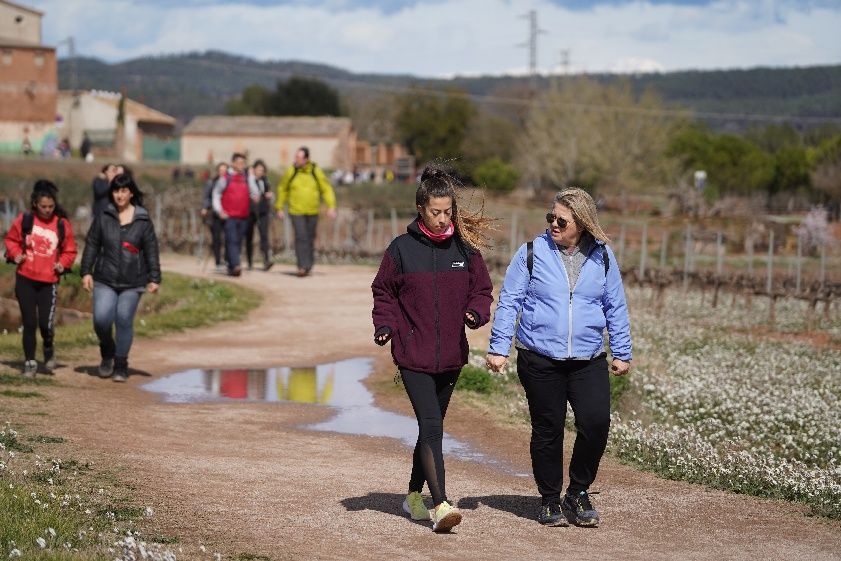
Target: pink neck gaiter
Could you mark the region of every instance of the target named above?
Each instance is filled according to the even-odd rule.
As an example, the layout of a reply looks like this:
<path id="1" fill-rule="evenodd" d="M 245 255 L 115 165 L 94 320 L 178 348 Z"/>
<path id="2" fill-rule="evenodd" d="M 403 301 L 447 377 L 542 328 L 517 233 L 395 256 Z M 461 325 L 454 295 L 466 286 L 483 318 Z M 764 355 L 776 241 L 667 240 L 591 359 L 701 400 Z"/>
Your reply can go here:
<path id="1" fill-rule="evenodd" d="M 454 224 L 451 222 L 446 231 L 440 234 L 436 234 L 430 231 L 425 225 L 422 218 L 418 218 L 418 224 L 420 229 L 427 237 L 433 241 L 437 242 L 441 242 L 446 240 L 451 237 L 454 233 Z"/>

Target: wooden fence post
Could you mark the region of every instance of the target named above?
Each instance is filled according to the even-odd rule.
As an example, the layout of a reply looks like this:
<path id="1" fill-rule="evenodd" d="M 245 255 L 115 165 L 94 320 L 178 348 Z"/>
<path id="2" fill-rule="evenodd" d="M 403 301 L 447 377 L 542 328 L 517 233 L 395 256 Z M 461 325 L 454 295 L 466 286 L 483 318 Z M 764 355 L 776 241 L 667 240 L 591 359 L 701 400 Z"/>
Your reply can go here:
<path id="1" fill-rule="evenodd" d="M 366 248 L 369 253 L 373 252 L 373 241 L 374 219 L 374 209 L 369 209 L 367 214 L 366 235 Z"/>
<path id="2" fill-rule="evenodd" d="M 667 260 L 667 256 L 668 236 L 669 238 L 668 232 L 665 228 L 662 233 L 661 241 L 660 256 L 659 264 L 661 269 L 666 267 Z"/>
<path id="3" fill-rule="evenodd" d="M 392 240 L 399 236 L 398 231 L 397 213 L 395 207 L 390 209 L 391 233 L 391 238 Z"/>
<path id="4" fill-rule="evenodd" d="M 647 244 L 648 226 L 647 222 L 643 222 L 643 227 L 641 243 L 640 263 L 639 272 L 639 282 L 642 283 L 645 278 L 645 274 L 647 251 Z"/>
<path id="5" fill-rule="evenodd" d="M 801 289 L 802 263 L 802 234 L 798 231 L 797 244 L 796 274 L 796 294 L 800 295 Z"/>
<path id="6" fill-rule="evenodd" d="M 516 212 L 512 214 L 511 222 L 510 239 L 510 253 L 512 257 L 516 251 L 518 247 L 517 239 L 518 227 L 518 215 Z"/>
<path id="7" fill-rule="evenodd" d="M 683 290 L 686 291 L 688 287 L 689 279 L 689 271 L 691 264 L 692 240 L 692 229 L 691 224 L 687 224 L 685 234 L 684 262 L 683 277 Z"/>
<path id="8" fill-rule="evenodd" d="M 769 233 L 769 243 L 767 263 L 767 270 L 766 291 L 770 297 L 772 295 L 773 281 L 773 269 L 774 247 L 774 232 L 772 229 Z"/>

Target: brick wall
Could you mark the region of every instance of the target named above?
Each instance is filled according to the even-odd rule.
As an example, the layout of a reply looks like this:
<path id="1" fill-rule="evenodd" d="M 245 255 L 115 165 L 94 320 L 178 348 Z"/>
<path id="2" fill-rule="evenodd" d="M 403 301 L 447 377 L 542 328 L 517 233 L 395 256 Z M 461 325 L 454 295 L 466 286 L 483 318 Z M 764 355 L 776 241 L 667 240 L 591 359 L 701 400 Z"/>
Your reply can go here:
<path id="1" fill-rule="evenodd" d="M 43 47 L 22 47 L 0 46 L 0 121 L 27 121 L 52 123 L 55 119 L 57 106 L 57 69 L 55 49 Z"/>

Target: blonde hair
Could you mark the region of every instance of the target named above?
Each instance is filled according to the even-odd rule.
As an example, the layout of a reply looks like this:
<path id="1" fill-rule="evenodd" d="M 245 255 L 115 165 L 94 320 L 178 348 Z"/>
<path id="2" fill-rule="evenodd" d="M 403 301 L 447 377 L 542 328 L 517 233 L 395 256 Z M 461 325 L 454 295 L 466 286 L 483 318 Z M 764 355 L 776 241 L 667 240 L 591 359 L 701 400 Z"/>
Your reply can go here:
<path id="1" fill-rule="evenodd" d="M 601 227 L 598 220 L 596 205 L 592 197 L 584 189 L 572 187 L 564 189 L 555 195 L 553 203 L 562 205 L 569 208 L 576 223 L 583 228 L 596 239 L 608 244 L 610 240 Z"/>
<path id="2" fill-rule="evenodd" d="M 426 167 L 421 175 L 420 184 L 416 192 L 416 205 L 424 208 L 428 203 L 430 198 L 445 197 L 450 197 L 452 201 L 452 218 L 457 235 L 470 248 L 479 250 L 490 248 L 489 235 L 493 228 L 494 219 L 484 215 L 484 199 L 476 211 L 460 208 L 461 201 L 457 194 L 456 187 L 464 187 L 459 180 L 452 174 L 443 169 L 442 166 L 433 164 Z"/>

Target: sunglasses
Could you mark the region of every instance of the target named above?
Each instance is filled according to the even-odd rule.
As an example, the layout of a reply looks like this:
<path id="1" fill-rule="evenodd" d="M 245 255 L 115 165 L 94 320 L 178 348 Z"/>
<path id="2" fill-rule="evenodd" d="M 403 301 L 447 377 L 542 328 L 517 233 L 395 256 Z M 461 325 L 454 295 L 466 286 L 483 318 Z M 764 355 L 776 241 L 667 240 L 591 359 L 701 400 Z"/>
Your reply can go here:
<path id="1" fill-rule="evenodd" d="M 545 217 L 548 224 L 552 225 L 556 220 L 559 229 L 563 230 L 567 227 L 568 223 L 565 219 L 560 217 L 556 217 L 552 212 L 548 212 Z"/>

